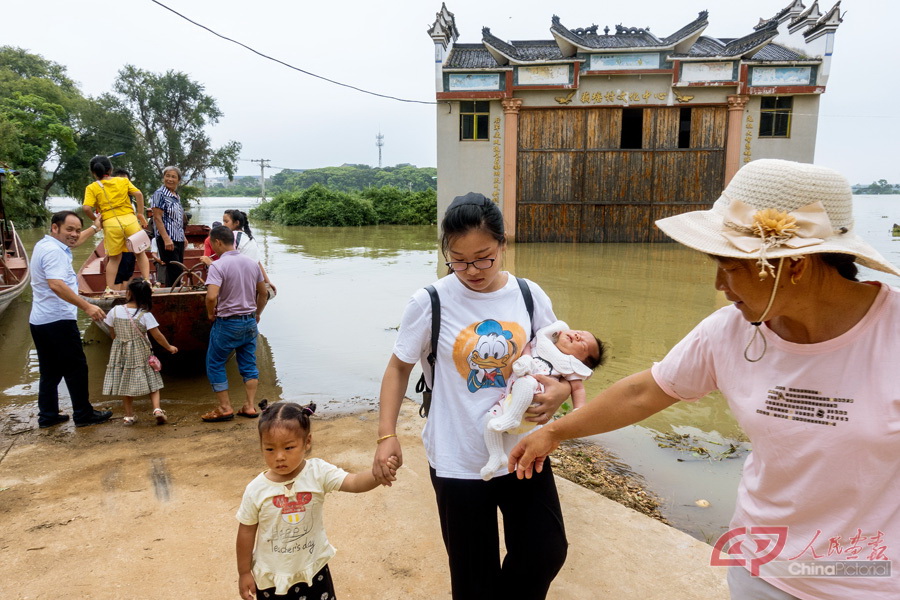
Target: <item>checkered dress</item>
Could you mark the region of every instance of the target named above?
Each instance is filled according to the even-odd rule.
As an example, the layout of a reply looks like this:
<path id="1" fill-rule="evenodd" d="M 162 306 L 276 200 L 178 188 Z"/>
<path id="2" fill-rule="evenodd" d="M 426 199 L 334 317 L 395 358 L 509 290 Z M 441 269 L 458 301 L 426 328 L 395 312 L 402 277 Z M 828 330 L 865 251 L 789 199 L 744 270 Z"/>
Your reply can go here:
<path id="1" fill-rule="evenodd" d="M 115 317 L 114 324 L 116 337 L 113 341 L 104 381 L 103 395 L 126 396 L 142 396 L 163 388 L 163 382 L 160 373 L 153 370 L 148 364 L 150 353 L 149 343 L 146 337 L 146 331 L 140 317 L 142 313 L 138 313 L 135 319 Z"/>

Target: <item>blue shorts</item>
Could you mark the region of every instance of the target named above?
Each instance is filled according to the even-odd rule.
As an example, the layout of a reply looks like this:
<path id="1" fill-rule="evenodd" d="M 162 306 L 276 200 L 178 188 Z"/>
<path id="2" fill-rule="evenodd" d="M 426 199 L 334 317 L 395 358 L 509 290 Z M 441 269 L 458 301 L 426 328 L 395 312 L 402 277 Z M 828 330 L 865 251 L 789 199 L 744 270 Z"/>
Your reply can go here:
<path id="1" fill-rule="evenodd" d="M 206 358 L 207 375 L 214 392 L 224 391 L 228 389 L 228 381 L 225 366 L 231 352 L 235 352 L 239 372 L 244 382 L 259 378 L 255 354 L 258 331 L 255 315 L 251 314 L 233 317 L 217 318 L 212 326 Z"/>

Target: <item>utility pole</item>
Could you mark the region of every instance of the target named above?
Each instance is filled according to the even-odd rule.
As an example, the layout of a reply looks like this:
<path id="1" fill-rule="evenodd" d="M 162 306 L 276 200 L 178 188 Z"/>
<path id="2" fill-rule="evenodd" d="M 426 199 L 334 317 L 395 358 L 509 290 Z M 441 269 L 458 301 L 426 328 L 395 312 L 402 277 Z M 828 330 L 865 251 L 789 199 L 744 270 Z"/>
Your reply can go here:
<path id="1" fill-rule="evenodd" d="M 384 145 L 384 134 L 383 136 L 379 130 L 379 132 L 376 137 L 376 145 L 378 148 L 378 168 L 382 168 L 382 148 Z"/>
<path id="2" fill-rule="evenodd" d="M 266 202 L 265 187 L 265 168 L 270 167 L 269 159 L 251 159 L 250 162 L 256 162 L 260 163 L 261 177 L 260 176 L 261 192 L 261 202 Z"/>

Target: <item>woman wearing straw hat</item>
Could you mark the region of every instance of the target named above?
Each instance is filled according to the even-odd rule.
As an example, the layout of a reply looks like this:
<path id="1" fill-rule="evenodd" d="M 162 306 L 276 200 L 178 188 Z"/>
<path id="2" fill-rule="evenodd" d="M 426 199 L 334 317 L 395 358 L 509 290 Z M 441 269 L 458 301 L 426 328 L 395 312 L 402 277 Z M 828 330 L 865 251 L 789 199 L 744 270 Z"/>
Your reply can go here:
<path id="1" fill-rule="evenodd" d="M 900 291 L 885 284 L 856 281 L 856 263 L 899 276 L 900 270 L 853 233 L 851 189 L 845 178 L 828 168 L 780 160 L 757 160 L 741 168 L 710 211 L 696 211 L 656 221 L 658 226 L 676 241 L 710 255 L 717 265 L 716 286 L 732 304 L 706 318 L 659 362 L 614 384 L 580 410 L 550 424 L 523 439 L 510 454 L 509 469 L 529 478 L 562 440 L 610 431 L 639 421 L 680 401 L 693 401 L 718 388 L 754 447 L 745 464 L 730 530 L 717 544 L 713 564 L 731 565 L 728 576 L 732 599 L 777 599 L 898 598 L 900 565 L 895 563 L 891 577 L 784 577 L 812 572 L 826 560 L 859 567 L 859 561 L 880 561 L 864 567 L 883 574 L 900 552 L 900 388 L 896 375 L 900 352 Z"/>

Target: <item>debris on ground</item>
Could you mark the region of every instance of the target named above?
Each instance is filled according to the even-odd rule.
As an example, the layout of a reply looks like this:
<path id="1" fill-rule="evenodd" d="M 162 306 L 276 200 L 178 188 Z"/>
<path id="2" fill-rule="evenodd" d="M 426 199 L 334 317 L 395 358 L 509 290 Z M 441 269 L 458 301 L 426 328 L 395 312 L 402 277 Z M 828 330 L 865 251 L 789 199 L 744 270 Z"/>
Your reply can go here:
<path id="1" fill-rule="evenodd" d="M 719 441 L 711 439 L 702 439 L 689 433 L 665 432 L 654 432 L 653 436 L 659 447 L 672 449 L 690 454 L 694 458 L 713 460 L 721 460 L 742 457 L 750 450 L 744 442 L 723 439 Z"/>
<path id="2" fill-rule="evenodd" d="M 661 500 L 648 490 L 642 477 L 630 470 L 628 466 L 619 461 L 613 454 L 601 447 L 591 443 L 575 440 L 571 440 L 562 443 L 555 453 L 551 456 L 551 463 L 555 474 L 659 521 L 669 524 L 660 511 Z"/>

